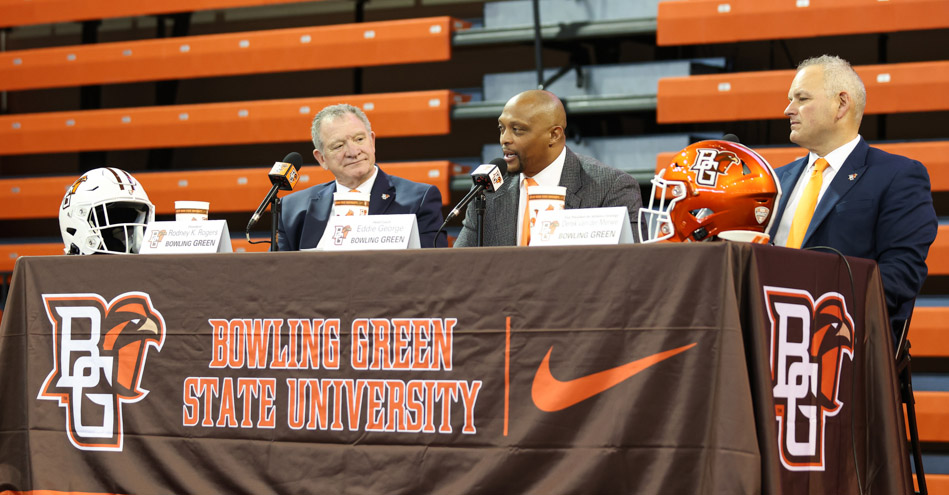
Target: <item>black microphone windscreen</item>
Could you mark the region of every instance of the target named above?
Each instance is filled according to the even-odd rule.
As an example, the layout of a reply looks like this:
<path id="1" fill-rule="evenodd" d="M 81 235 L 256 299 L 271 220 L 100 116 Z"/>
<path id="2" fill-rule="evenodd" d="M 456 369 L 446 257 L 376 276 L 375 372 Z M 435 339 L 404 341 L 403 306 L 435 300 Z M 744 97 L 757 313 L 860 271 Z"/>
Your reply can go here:
<path id="1" fill-rule="evenodd" d="M 488 163 L 497 166 L 502 176 L 506 175 L 508 166 L 506 161 L 502 158 L 495 158 Z"/>
<path id="2" fill-rule="evenodd" d="M 283 160 L 283 162 L 293 165 L 294 169 L 299 170 L 302 165 L 303 161 L 302 157 L 299 153 L 295 152 L 290 152 Z"/>
<path id="3" fill-rule="evenodd" d="M 728 133 L 729 134 L 725 134 L 722 138 L 722 140 L 731 142 L 740 143 L 742 143 L 741 142 L 738 137 L 734 134 Z"/>

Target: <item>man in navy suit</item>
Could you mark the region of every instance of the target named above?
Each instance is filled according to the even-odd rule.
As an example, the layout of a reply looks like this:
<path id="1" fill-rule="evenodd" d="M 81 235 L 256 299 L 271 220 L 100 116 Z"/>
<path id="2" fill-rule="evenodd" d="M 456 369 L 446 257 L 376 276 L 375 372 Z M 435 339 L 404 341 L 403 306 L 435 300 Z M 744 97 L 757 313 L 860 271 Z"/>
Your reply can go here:
<path id="1" fill-rule="evenodd" d="M 341 104 L 326 107 L 315 116 L 311 129 L 311 136 L 315 147 L 313 155 L 321 166 L 333 173 L 335 180 L 293 193 L 283 198 L 279 226 L 278 248 L 282 251 L 296 250 L 316 247 L 322 236 L 332 211 L 334 191 L 346 192 L 354 190 L 370 193 L 369 214 L 416 214 L 421 247 L 447 247 L 447 234 L 441 233 L 436 240 L 436 233 L 443 222 L 441 194 L 435 186 L 418 183 L 386 174 L 375 162 L 374 134 L 365 113 L 353 105 Z"/>
<path id="2" fill-rule="evenodd" d="M 824 55 L 802 62 L 791 85 L 785 114 L 790 120 L 790 140 L 809 151 L 809 155 L 776 170 L 783 193 L 777 212 L 778 219 L 771 232 L 775 245 L 805 248 L 819 246 L 833 247 L 846 255 L 873 259 L 878 263 L 893 331 L 898 334 L 902 329 L 902 322 L 910 317 L 916 297 L 927 274 L 926 258 L 937 231 L 937 221 L 932 202 L 929 174 L 920 162 L 870 147 L 858 133 L 866 101 L 866 91 L 862 82 L 848 62 L 838 57 Z M 815 206 L 806 199 L 812 174 L 816 182 L 810 189 L 818 193 Z M 813 213 L 808 223 L 809 213 L 802 203 L 811 205 Z M 794 216 L 799 216 L 805 221 L 795 224 Z"/>

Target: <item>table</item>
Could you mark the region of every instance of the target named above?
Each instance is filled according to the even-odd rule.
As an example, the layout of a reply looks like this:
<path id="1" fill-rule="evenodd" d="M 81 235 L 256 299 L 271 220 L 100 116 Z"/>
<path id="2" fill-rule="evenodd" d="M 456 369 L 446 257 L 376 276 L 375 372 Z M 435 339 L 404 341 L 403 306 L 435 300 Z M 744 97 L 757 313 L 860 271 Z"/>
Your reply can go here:
<path id="1" fill-rule="evenodd" d="M 858 482 L 869 493 L 910 493 L 911 481 L 881 283 L 875 262 L 850 258 L 853 286 L 841 256 L 766 246 L 720 243 L 546 248 L 478 248 L 385 252 L 23 257 L 17 263 L 0 333 L 0 491 L 54 490 L 81 493 L 204 494 L 797 493 L 857 493 Z"/>

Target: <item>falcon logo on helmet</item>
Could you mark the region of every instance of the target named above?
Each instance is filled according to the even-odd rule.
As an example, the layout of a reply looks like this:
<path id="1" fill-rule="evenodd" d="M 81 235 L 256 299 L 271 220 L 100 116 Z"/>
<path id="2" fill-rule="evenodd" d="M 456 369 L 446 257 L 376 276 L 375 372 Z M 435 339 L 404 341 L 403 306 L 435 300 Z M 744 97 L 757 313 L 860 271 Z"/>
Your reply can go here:
<path id="1" fill-rule="evenodd" d="M 671 163 L 661 168 L 652 180 L 652 191 L 648 207 L 640 209 L 640 224 L 647 228 L 643 243 L 663 241 L 680 242 L 692 242 L 712 240 L 722 237 L 733 239 L 745 239 L 749 242 L 768 242 L 767 234 L 774 217 L 773 213 L 781 194 L 779 183 L 773 170 L 764 158 L 745 146 L 731 141 L 710 140 L 696 143 L 680 151 Z"/>
<path id="2" fill-rule="evenodd" d="M 82 254 L 107 253 L 127 254 L 139 252 L 147 225 L 154 220 L 154 207 L 138 181 L 124 170 L 113 168 L 100 168 L 89 171 L 74 182 L 66 191 L 59 217 L 60 228 L 66 254 Z"/>
<path id="3" fill-rule="evenodd" d="M 719 175 L 726 174 L 731 166 L 738 164 L 740 167 L 741 161 L 735 153 L 730 151 L 722 151 L 717 149 L 701 148 L 696 151 L 696 158 L 694 163 L 689 169 L 695 173 L 695 183 L 705 186 L 714 187 L 717 185 Z"/>
<path id="4" fill-rule="evenodd" d="M 88 176 L 84 175 L 78 179 L 69 187 L 62 204 L 62 209 L 66 209 L 70 206 L 72 198 L 76 191 L 79 187 L 83 183 L 88 180 Z"/>
<path id="5" fill-rule="evenodd" d="M 123 447 L 122 404 L 138 402 L 149 392 L 140 386 L 149 348 L 161 351 L 165 335 L 165 324 L 162 316 L 153 306 L 147 293 L 127 292 L 107 303 L 99 294 L 44 294 L 43 299 L 52 330 L 53 369 L 44 381 L 37 398 L 58 401 L 58 405 L 66 410 L 66 432 L 71 443 L 78 449 L 100 451 L 121 451 Z"/>

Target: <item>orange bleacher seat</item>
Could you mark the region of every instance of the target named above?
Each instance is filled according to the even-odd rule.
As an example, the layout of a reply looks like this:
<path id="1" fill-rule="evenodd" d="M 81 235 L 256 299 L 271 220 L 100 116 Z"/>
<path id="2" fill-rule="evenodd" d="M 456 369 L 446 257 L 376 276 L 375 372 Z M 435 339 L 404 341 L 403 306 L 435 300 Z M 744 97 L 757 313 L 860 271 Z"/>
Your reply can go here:
<path id="1" fill-rule="evenodd" d="M 304 141 L 310 141 L 308 130 L 313 115 L 325 106 L 338 103 L 350 103 L 363 109 L 367 113 L 377 137 L 437 135 L 450 133 L 450 107 L 463 97 L 448 90 L 427 91 L 202 104 L 7 115 L 0 116 L 0 155 L 195 146 Z"/>
<path id="2" fill-rule="evenodd" d="M 926 472 L 925 477 L 928 492 L 935 495 L 949 494 L 949 475 L 945 474 L 934 474 L 930 472 Z M 914 485 L 914 489 L 918 491 L 919 489 L 915 474 L 913 474 Z"/>
<path id="3" fill-rule="evenodd" d="M 144 172 L 135 171 L 133 175 L 140 181 L 159 214 L 169 214 L 174 212 L 174 200 L 198 200 L 211 202 L 211 213 L 253 212 L 271 186 L 265 168 L 261 168 L 186 171 Z M 76 176 L 0 179 L 0 202 L 7 206 L 0 210 L 0 220 L 18 220 L 36 218 L 57 218 L 59 205 L 67 187 L 72 184 Z M 455 165 L 447 161 L 411 162 L 385 163 L 379 164 L 387 173 L 411 180 L 436 186 L 441 193 L 443 205 L 447 205 L 450 198 L 450 179 L 451 171 Z M 296 190 L 332 180 L 332 174 L 313 163 L 300 168 L 301 178 Z"/>
<path id="4" fill-rule="evenodd" d="M 0 12 L 4 12 L 0 19 L 0 28 L 27 25 L 124 17 L 166 14 L 207 10 L 303 2 L 309 0 L 159 0 L 139 1 L 117 0 L 0 0 Z"/>
<path id="5" fill-rule="evenodd" d="M 795 73 L 794 69 L 667 78 L 659 79 L 657 97 L 657 123 L 672 123 L 719 122 L 764 119 L 786 119 L 783 113 L 788 103 L 787 94 Z M 854 67 L 866 86 L 868 98 L 865 114 L 882 114 L 949 110 L 949 61 L 936 61 L 860 66 Z"/>
<path id="6" fill-rule="evenodd" d="M 441 61 L 449 60 L 451 55 L 451 32 L 471 24 L 446 17 L 413 19 L 235 33 L 12 51 L 0 53 L 0 91 L 219 76 L 258 73 L 311 70 Z"/>
<path id="7" fill-rule="evenodd" d="M 946 421 L 946 414 L 949 409 L 949 392 L 925 391 L 915 390 L 916 410 L 919 434 L 921 442 L 949 442 L 949 421 Z M 914 341 L 913 355 L 916 355 Z"/>
<path id="8" fill-rule="evenodd" d="M 949 307 L 929 306 L 918 306 L 914 308 L 909 335 L 909 339 L 912 344 L 911 353 L 914 358 L 928 357 L 932 358 L 949 357 L 949 332 L 947 332 L 947 324 L 949 324 Z"/>
<path id="9" fill-rule="evenodd" d="M 798 1 L 724 0 L 690 0 L 686 1 L 661 1 L 658 6 L 657 25 L 657 44 L 661 46 L 739 42 L 743 41 L 817 37 L 823 36 L 933 29 L 949 27 L 949 3 L 944 0 L 905 0 L 891 1 L 869 0 Z"/>
<path id="10" fill-rule="evenodd" d="M 13 271 L 16 259 L 23 256 L 64 255 L 64 248 L 62 243 L 21 243 L 19 244 L 0 244 L 0 273 Z"/>
<path id="11" fill-rule="evenodd" d="M 930 248 L 927 259 L 927 264 L 930 275 L 949 275 L 949 225 L 940 225 L 938 229 L 936 240 Z"/>

